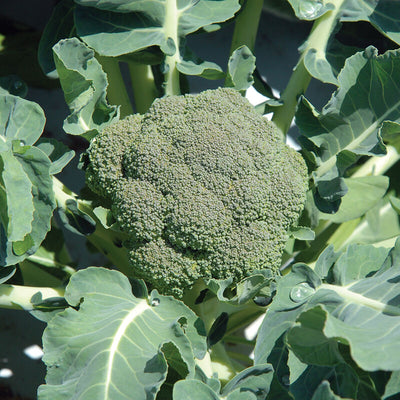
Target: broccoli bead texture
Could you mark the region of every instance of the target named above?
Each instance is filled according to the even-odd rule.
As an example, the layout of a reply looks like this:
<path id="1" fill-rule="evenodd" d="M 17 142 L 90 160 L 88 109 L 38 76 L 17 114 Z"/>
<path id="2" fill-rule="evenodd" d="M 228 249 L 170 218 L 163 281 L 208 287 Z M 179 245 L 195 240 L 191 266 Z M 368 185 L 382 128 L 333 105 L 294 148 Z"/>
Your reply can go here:
<path id="1" fill-rule="evenodd" d="M 92 141 L 88 151 L 89 164 L 86 171 L 88 186 L 110 204 L 112 213 L 121 228 L 130 238 L 126 245 L 135 275 L 149 282 L 162 293 L 179 297 L 200 278 L 233 279 L 238 282 L 255 270 L 267 268 L 278 272 L 289 229 L 296 222 L 303 208 L 308 187 L 307 168 L 301 155 L 284 144 L 276 127 L 269 121 L 255 112 L 249 102 L 233 89 L 208 90 L 196 95 L 174 96 L 157 99 L 145 115 L 133 115 L 108 127 Z"/>

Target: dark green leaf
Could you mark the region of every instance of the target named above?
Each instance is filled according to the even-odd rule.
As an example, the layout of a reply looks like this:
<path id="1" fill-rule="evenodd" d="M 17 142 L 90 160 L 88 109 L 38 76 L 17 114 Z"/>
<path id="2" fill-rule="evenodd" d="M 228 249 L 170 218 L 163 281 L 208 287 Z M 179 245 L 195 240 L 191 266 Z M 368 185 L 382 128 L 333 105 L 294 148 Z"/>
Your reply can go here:
<path id="1" fill-rule="evenodd" d="M 62 0 L 56 5 L 50 18 L 43 32 L 39 43 L 38 54 L 38 61 L 44 73 L 50 78 L 58 78 L 58 74 L 56 68 L 54 60 L 52 48 L 59 40 L 69 38 L 73 36 L 74 26 L 74 18 L 73 13 L 75 6 L 74 0 Z"/>

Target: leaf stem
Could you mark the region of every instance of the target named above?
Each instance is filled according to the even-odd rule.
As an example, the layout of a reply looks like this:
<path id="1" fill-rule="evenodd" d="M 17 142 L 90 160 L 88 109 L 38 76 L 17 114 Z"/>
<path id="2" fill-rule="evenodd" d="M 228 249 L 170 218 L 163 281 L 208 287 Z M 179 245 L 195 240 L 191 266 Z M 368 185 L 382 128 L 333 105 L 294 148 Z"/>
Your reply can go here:
<path id="1" fill-rule="evenodd" d="M 166 55 L 165 60 L 165 95 L 169 96 L 172 95 L 181 95 L 180 84 L 180 77 L 177 65 L 180 60 L 180 52 L 179 48 L 180 44 L 178 32 L 179 11 L 177 7 L 177 0 L 166 0 L 165 5 L 166 9 L 165 20 L 165 34 L 166 38 L 173 41 L 175 48 L 174 54 L 170 55 Z"/>
<path id="2" fill-rule="evenodd" d="M 134 97 L 135 99 L 136 113 L 144 114 L 149 108 L 154 100 L 154 99 L 158 97 L 158 92 L 155 84 L 153 75 L 150 66 L 148 65 L 131 62 L 129 62 L 128 65 L 130 73 Z"/>
<path id="3" fill-rule="evenodd" d="M 337 293 L 349 303 L 353 303 L 371 308 L 379 312 L 383 312 L 390 315 L 395 316 L 400 316 L 400 308 L 395 306 L 389 305 L 377 300 L 366 297 L 361 294 L 351 291 L 350 289 L 353 283 L 347 286 L 339 286 L 330 284 L 322 283 L 318 289 L 324 289 L 331 290 Z"/>
<path id="4" fill-rule="evenodd" d="M 120 114 L 121 118 L 133 114 L 133 110 L 120 69 L 118 58 L 99 56 L 101 55 L 96 55 L 97 60 L 100 62 L 104 71 L 107 75 L 108 83 L 107 94 L 107 98 L 110 103 L 114 105 L 120 105 Z"/>
<path id="5" fill-rule="evenodd" d="M 40 299 L 40 302 L 50 299 L 54 299 L 59 298 L 63 301 L 64 293 L 64 288 L 35 287 L 24 286 L 5 284 L 0 284 L 0 307 L 3 308 L 31 311 L 35 309 L 36 298 Z"/>
<path id="6" fill-rule="evenodd" d="M 258 28 L 264 1 L 262 0 L 247 0 L 236 18 L 230 51 L 230 55 L 239 47 L 245 45 L 253 52 L 254 51 Z"/>
<path id="7" fill-rule="evenodd" d="M 311 80 L 311 76 L 304 64 L 305 55 L 311 50 L 315 51 L 317 55 L 325 54 L 328 42 L 340 16 L 340 9 L 345 0 L 337 0 L 332 2 L 334 3 L 334 9 L 326 12 L 322 16 L 315 20 L 308 38 L 304 46 L 302 46 L 302 51 L 298 62 L 294 69 L 287 86 L 283 92 L 281 98 L 284 104 L 275 111 L 272 120 L 285 136 L 289 129 L 295 113 L 299 97 L 306 92 Z"/>

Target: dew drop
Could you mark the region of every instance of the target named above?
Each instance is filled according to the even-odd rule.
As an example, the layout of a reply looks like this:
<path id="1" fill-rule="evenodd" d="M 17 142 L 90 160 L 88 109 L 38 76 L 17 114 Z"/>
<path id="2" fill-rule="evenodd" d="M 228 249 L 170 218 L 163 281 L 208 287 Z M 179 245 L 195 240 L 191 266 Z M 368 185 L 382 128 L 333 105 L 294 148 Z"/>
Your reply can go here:
<path id="1" fill-rule="evenodd" d="M 13 83 L 15 89 L 18 90 L 23 86 L 23 83 L 20 81 L 15 81 L 14 84 Z"/>
<path id="2" fill-rule="evenodd" d="M 291 300 L 297 303 L 303 302 L 304 301 L 315 293 L 315 289 L 305 282 L 304 282 L 297 285 L 291 289 L 290 296 Z"/>
<path id="3" fill-rule="evenodd" d="M 312 19 L 316 17 L 317 17 L 323 6 L 323 1 L 321 0 L 307 0 L 309 1 L 302 2 L 300 8 L 300 13 L 303 18 L 308 19 Z"/>
<path id="4" fill-rule="evenodd" d="M 151 305 L 154 307 L 159 305 L 160 304 L 160 300 L 158 298 L 154 298 L 151 302 Z"/>
<path id="5" fill-rule="evenodd" d="M 281 380 L 283 385 L 288 386 L 290 385 L 290 379 L 289 375 L 286 375 L 282 376 Z"/>

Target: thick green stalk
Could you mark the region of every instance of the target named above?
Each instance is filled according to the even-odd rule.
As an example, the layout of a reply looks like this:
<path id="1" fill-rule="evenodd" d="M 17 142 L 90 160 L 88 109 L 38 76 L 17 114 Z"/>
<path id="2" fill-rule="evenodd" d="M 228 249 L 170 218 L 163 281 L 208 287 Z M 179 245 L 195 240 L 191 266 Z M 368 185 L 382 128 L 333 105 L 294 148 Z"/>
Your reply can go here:
<path id="1" fill-rule="evenodd" d="M 172 39 L 175 46 L 175 51 L 173 55 L 167 55 L 165 58 L 165 66 L 166 70 L 164 80 L 165 78 L 165 95 L 181 95 L 180 86 L 180 78 L 177 66 L 180 60 L 180 52 L 179 47 L 180 43 L 178 33 L 178 24 L 180 13 L 177 6 L 177 0 L 166 0 L 165 7 L 166 5 L 165 26 L 165 37 Z"/>
<path id="2" fill-rule="evenodd" d="M 118 232 L 105 228 L 94 213 L 93 208 L 90 202 L 78 199 L 77 195 L 71 191 L 61 182 L 53 176 L 53 188 L 58 207 L 67 209 L 67 201 L 75 201 L 79 210 L 90 216 L 96 222 L 96 228 L 93 234 L 86 237 L 88 241 L 92 244 L 114 264 L 117 269 L 126 275 L 130 276 L 132 273 L 126 249 L 122 247 L 122 243 L 125 238 Z"/>
<path id="3" fill-rule="evenodd" d="M 316 56 L 322 58 L 325 54 L 328 42 L 335 27 L 340 17 L 340 11 L 344 0 L 333 0 L 334 9 L 327 12 L 315 21 L 312 29 L 305 45 L 303 49 L 299 60 L 293 72 L 286 88 L 282 94 L 281 99 L 284 104 L 276 110 L 272 119 L 285 136 L 289 129 L 295 113 L 298 100 L 301 95 L 305 93 L 311 80 L 311 76 L 305 66 L 304 61 L 305 55 L 312 49 L 316 52 Z"/>
<path id="4" fill-rule="evenodd" d="M 151 69 L 152 68 L 148 65 L 131 62 L 128 65 L 130 73 L 135 103 L 137 113 L 143 114 L 147 111 L 154 100 L 157 97 L 158 93 L 156 86 L 154 82 L 154 78 Z"/>
<path id="5" fill-rule="evenodd" d="M 5 308 L 22 310 L 31 311 L 35 309 L 36 298 L 39 297 L 41 302 L 50 299 L 60 298 L 62 301 L 64 294 L 64 289 L 62 288 L 37 287 L 21 286 L 17 285 L 1 284 L 0 287 L 0 307 Z M 35 296 L 35 301 L 32 300 Z"/>
<path id="6" fill-rule="evenodd" d="M 107 75 L 108 83 L 107 94 L 107 98 L 109 102 L 113 105 L 120 105 L 120 114 L 121 118 L 133 114 L 133 110 L 120 69 L 119 62 L 116 58 L 110 57 L 104 57 L 98 55 L 97 58 L 101 64 L 104 71 Z"/>
<path id="7" fill-rule="evenodd" d="M 263 0 L 247 0 L 243 6 L 241 11 L 236 18 L 235 22 L 235 26 L 232 39 L 230 54 L 239 47 L 245 45 L 253 52 L 254 52 L 256 38 L 263 5 Z"/>

